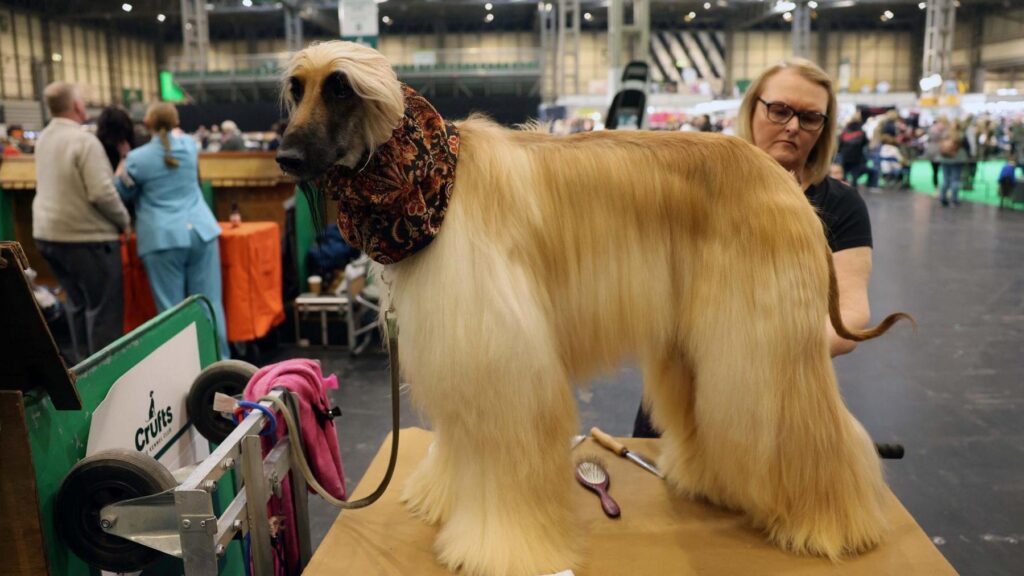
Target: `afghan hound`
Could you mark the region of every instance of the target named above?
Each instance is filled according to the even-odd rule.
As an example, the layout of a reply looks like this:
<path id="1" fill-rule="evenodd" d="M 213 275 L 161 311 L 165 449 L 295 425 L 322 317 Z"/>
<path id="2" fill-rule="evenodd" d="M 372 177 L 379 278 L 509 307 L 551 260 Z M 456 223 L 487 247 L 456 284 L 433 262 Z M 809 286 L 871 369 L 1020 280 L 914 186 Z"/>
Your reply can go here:
<path id="1" fill-rule="evenodd" d="M 434 549 L 443 565 L 474 575 L 532 575 L 579 566 L 579 538 L 569 501 L 573 479 L 568 440 L 578 429 L 573 385 L 630 358 L 642 364 L 645 402 L 663 436 L 658 464 L 675 493 L 741 511 L 776 545 L 792 552 L 839 558 L 870 549 L 883 539 L 885 486 L 874 444 L 841 399 L 828 350 L 826 321 L 847 339 L 862 340 L 881 334 L 903 314 L 893 314 L 871 331 L 848 330 L 841 322 L 834 271 L 821 220 L 791 176 L 767 155 L 739 139 L 698 133 L 604 132 L 558 137 L 531 130 L 510 130 L 478 115 L 456 124 L 444 122 L 423 98 L 399 82 L 386 59 L 373 49 L 340 40 L 312 45 L 291 57 L 281 92 L 292 114 L 277 159 L 285 171 L 339 198 L 339 225 L 347 239 L 384 264 L 400 326 L 401 367 L 415 406 L 431 421 L 436 441 L 403 490 L 403 502 L 424 521 L 441 525 Z"/>

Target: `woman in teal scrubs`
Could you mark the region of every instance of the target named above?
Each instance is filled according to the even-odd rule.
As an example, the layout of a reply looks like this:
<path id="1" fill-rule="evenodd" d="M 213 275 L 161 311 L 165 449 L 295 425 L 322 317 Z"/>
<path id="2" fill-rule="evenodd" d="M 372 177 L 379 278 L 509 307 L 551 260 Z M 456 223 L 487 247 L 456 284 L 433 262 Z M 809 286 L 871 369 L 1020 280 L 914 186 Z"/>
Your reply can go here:
<path id="1" fill-rule="evenodd" d="M 187 136 L 176 136 L 171 133 L 180 123 L 176 108 L 171 103 L 156 103 L 148 109 L 144 121 L 154 137 L 146 144 L 131 151 L 115 173 L 115 184 L 125 203 L 136 202 L 138 253 L 144 264 L 158 310 L 162 312 L 176 305 L 190 295 L 203 295 L 213 303 L 221 358 L 229 358 L 222 300 L 222 285 L 218 238 L 221 232 L 219 225 L 203 198 L 198 182 L 198 153 L 194 140 Z"/>

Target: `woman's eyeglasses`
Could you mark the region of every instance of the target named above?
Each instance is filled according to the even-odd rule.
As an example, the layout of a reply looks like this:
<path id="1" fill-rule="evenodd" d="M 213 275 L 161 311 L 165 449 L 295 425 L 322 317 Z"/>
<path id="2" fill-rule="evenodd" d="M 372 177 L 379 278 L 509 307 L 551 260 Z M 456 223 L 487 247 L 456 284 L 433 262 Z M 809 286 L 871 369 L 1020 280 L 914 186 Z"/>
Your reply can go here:
<path id="1" fill-rule="evenodd" d="M 778 124 L 786 124 L 795 116 L 797 116 L 800 128 L 807 131 L 815 131 L 821 129 L 827 119 L 827 115 L 818 112 L 810 111 L 802 111 L 798 112 L 786 104 L 781 102 L 768 102 L 761 98 L 757 99 L 765 106 L 767 118 L 772 122 Z"/>

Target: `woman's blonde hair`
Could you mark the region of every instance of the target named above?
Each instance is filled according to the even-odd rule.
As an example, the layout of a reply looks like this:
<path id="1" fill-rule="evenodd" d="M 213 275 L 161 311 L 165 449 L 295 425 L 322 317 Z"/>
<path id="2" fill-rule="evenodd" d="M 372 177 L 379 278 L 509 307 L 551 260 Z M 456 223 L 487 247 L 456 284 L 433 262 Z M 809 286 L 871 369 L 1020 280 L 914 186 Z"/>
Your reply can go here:
<path id="1" fill-rule="evenodd" d="M 179 126 L 179 117 L 176 108 L 173 104 L 165 102 L 160 102 L 151 105 L 148 109 L 145 116 L 146 122 L 150 129 L 158 134 L 162 145 L 165 151 L 164 160 L 166 166 L 173 168 L 177 167 L 180 163 L 171 154 L 170 142 L 168 136 L 168 132 Z"/>
<path id="2" fill-rule="evenodd" d="M 826 177 L 837 147 L 836 129 L 837 101 L 831 77 L 823 70 L 811 61 L 801 58 L 791 58 L 783 61 L 765 70 L 749 87 L 741 104 L 736 125 L 736 135 L 754 144 L 752 128 L 753 116 L 767 80 L 783 70 L 792 70 L 805 79 L 826 89 L 828 96 L 827 119 L 819 134 L 818 139 L 807 158 L 806 167 L 809 171 L 811 182 L 804 184 L 816 184 Z"/>

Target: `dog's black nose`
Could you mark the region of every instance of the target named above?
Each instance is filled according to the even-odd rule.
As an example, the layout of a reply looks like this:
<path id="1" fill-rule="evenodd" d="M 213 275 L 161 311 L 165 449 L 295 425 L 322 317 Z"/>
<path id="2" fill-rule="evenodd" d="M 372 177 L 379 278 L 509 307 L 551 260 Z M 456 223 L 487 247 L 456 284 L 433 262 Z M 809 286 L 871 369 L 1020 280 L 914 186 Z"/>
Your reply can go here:
<path id="1" fill-rule="evenodd" d="M 302 154 L 294 150 L 280 150 L 275 159 L 283 171 L 294 174 L 300 172 L 304 165 L 304 158 Z"/>

